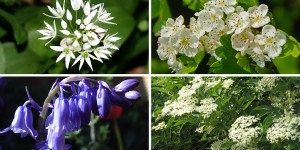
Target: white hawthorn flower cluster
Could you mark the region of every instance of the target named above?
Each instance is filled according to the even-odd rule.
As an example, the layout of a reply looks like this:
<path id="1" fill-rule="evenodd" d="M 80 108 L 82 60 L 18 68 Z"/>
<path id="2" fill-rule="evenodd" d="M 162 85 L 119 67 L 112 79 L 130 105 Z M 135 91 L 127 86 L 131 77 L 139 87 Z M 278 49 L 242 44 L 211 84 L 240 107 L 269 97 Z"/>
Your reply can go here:
<path id="1" fill-rule="evenodd" d="M 184 55 L 188 57 L 195 57 L 199 52 L 204 50 L 218 60 L 221 60 L 215 53 L 215 49 L 221 46 L 220 37 L 223 35 L 228 34 L 232 35 L 231 38 L 232 47 L 243 55 L 249 55 L 256 64 L 260 67 L 265 67 L 265 61 L 270 61 L 280 55 L 283 46 L 286 42 L 286 36 L 281 32 L 276 30 L 274 26 L 268 24 L 271 19 L 267 16 L 268 10 L 267 5 L 262 4 L 259 6 L 250 7 L 246 12 L 241 6 L 237 6 L 236 0 L 211 0 L 204 4 L 204 9 L 194 14 L 196 18 L 192 17 L 188 26 L 184 25 L 184 20 L 183 16 L 180 16 L 174 20 L 169 18 L 166 23 L 162 28 L 160 32 L 160 36 L 158 39 L 158 47 L 157 52 L 161 60 L 167 60 L 168 64 L 173 71 L 179 74 L 184 65 L 177 60 L 178 55 Z M 256 33 L 259 28 L 262 28 L 262 32 Z"/>
<path id="2" fill-rule="evenodd" d="M 167 127 L 167 126 L 164 121 L 162 122 L 161 122 L 155 126 L 152 127 L 152 130 L 159 131 L 157 130 L 161 130 Z"/>
<path id="3" fill-rule="evenodd" d="M 49 40 L 45 45 L 49 44 L 55 37 L 59 36 L 63 37 L 61 41 L 59 46 L 50 46 L 51 49 L 60 53 L 56 61 L 57 62 L 65 58 L 65 63 L 67 70 L 71 59 L 75 59 L 73 66 L 79 62 L 80 62 L 79 71 L 85 61 L 93 71 L 91 59 L 103 62 L 102 59 L 109 59 L 113 51 L 118 50 L 118 47 L 114 43 L 120 39 L 116 34 L 111 35 L 107 34 L 108 29 L 101 28 L 99 25 L 100 23 L 113 24 L 111 21 L 114 17 L 109 16 L 112 15 L 106 11 L 103 3 L 91 6 L 90 1 L 84 2 L 81 0 L 70 0 L 72 8 L 72 10 L 65 9 L 65 0 L 62 5 L 56 0 L 56 8 L 48 7 L 51 14 L 43 14 L 53 19 L 53 25 L 51 25 L 45 21 L 44 22 L 46 26 L 45 29 L 38 30 L 44 37 L 38 38 L 41 40 Z M 82 14 L 82 16 L 78 16 L 78 14 Z"/>
<path id="4" fill-rule="evenodd" d="M 197 106 L 197 112 L 200 112 L 204 118 L 209 118 L 211 114 L 217 110 L 218 105 L 216 104 L 214 99 L 212 98 L 207 98 L 200 101 L 200 103 L 201 104 L 198 108 Z"/>
<path id="5" fill-rule="evenodd" d="M 286 113 L 285 115 L 273 121 L 273 125 L 267 130 L 267 139 L 272 143 L 276 143 L 280 141 L 288 140 L 292 141 L 296 141 L 300 142 L 300 117 L 299 117 L 294 114 Z"/>
<path id="6" fill-rule="evenodd" d="M 232 124 L 230 129 L 229 130 L 229 138 L 235 142 L 239 142 L 236 144 L 235 144 L 236 146 L 241 147 L 248 147 L 252 145 L 253 144 L 253 140 L 258 137 L 261 132 L 261 131 L 260 127 L 254 126 L 259 120 L 259 118 L 257 118 L 254 116 L 240 116 L 240 117 L 236 119 L 234 123 Z"/>

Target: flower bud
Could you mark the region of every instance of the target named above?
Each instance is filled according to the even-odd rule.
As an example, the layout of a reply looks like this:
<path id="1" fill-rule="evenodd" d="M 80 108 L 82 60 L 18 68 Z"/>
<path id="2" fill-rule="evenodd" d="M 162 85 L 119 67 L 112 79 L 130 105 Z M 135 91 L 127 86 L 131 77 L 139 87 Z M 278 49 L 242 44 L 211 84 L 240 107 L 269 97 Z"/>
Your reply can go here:
<path id="1" fill-rule="evenodd" d="M 114 91 L 117 92 L 126 92 L 132 90 L 132 89 L 137 87 L 139 83 L 140 82 L 136 79 L 128 79 L 126 80 L 125 80 L 120 83 L 114 87 Z"/>
<path id="2" fill-rule="evenodd" d="M 125 93 L 125 98 L 130 101 L 134 101 L 133 102 L 137 101 L 141 98 L 141 94 L 139 92 L 135 91 L 129 91 Z"/>
<path id="3" fill-rule="evenodd" d="M 107 117 L 109 115 L 111 108 L 111 103 L 110 99 L 109 94 L 106 88 L 105 89 L 101 83 L 101 81 L 98 81 L 99 85 L 97 92 L 97 103 L 99 115 L 103 118 Z"/>

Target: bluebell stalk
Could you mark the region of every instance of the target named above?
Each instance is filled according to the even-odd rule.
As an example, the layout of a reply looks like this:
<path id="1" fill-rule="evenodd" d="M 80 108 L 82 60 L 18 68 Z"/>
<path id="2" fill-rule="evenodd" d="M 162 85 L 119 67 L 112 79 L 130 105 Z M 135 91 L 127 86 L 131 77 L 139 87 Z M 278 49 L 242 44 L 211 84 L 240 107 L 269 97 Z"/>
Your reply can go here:
<path id="1" fill-rule="evenodd" d="M 142 98 L 139 92 L 132 90 L 138 86 L 139 81 L 135 79 L 131 79 L 125 80 L 113 88 L 111 88 L 105 81 L 98 81 L 91 79 L 85 79 L 82 77 L 69 77 L 59 82 L 55 82 L 50 91 L 48 96 L 45 101 L 43 107 L 40 107 L 32 98 L 26 88 L 28 99 L 23 106 L 19 106 L 16 111 L 13 121 L 9 127 L 0 131 L 2 133 L 12 130 L 15 133 L 21 133 L 22 138 L 29 133 L 35 140 L 39 134 L 39 138 L 36 147 L 42 150 L 46 150 L 50 149 L 55 150 L 63 150 L 70 149 L 70 145 L 65 144 L 65 134 L 79 130 L 82 125 L 89 124 L 91 112 L 98 115 L 102 118 L 106 118 L 110 113 L 112 104 L 124 107 L 130 106 L 134 102 Z M 32 123 L 33 125 L 32 113 L 27 104 L 31 104 L 31 108 L 37 109 L 40 113 L 40 119 L 38 123 L 38 132 L 33 128 Z M 52 109 L 52 112 L 47 116 L 48 107 Z M 45 132 L 47 134 L 46 139 L 44 136 Z M 75 81 L 81 81 L 77 84 Z"/>

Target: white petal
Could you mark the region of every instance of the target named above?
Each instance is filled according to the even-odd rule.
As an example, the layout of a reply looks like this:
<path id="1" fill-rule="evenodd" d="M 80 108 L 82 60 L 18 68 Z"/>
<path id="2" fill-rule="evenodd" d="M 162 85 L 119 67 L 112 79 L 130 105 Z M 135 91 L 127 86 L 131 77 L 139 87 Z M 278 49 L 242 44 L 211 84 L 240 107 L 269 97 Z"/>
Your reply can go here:
<path id="1" fill-rule="evenodd" d="M 77 25 L 80 25 L 81 23 L 81 19 L 77 19 L 76 22 Z"/>
<path id="2" fill-rule="evenodd" d="M 63 51 L 65 49 L 63 47 L 59 46 L 50 46 L 51 49 L 55 51 Z"/>
<path id="3" fill-rule="evenodd" d="M 281 32 L 277 32 L 276 35 L 275 40 L 276 38 L 277 45 L 282 46 L 286 43 L 286 36 L 282 33 Z"/>
<path id="4" fill-rule="evenodd" d="M 39 38 L 37 39 L 41 40 L 45 40 L 53 38 L 51 36 L 48 36 Z"/>
<path id="5" fill-rule="evenodd" d="M 256 35 L 255 38 L 255 43 L 258 43 L 260 45 L 264 45 L 266 41 L 266 38 L 264 36 L 260 35 Z"/>
<path id="6" fill-rule="evenodd" d="M 63 29 L 66 29 L 67 28 L 67 24 L 62 18 L 61 23 L 61 25 Z"/>
<path id="7" fill-rule="evenodd" d="M 67 30 L 61 30 L 59 31 L 65 35 L 70 35 L 70 32 Z"/>
<path id="8" fill-rule="evenodd" d="M 86 3 L 84 7 L 84 13 L 87 17 L 89 15 L 90 11 L 90 2 L 89 1 L 87 2 Z"/>
<path id="9" fill-rule="evenodd" d="M 84 58 L 83 57 L 80 61 L 79 70 L 81 69 L 84 62 Z"/>
<path id="10" fill-rule="evenodd" d="M 83 2 L 81 1 L 83 0 L 71 0 L 71 3 L 72 9 L 76 11 L 79 10 Z"/>
<path id="11" fill-rule="evenodd" d="M 72 66 L 74 66 L 78 61 L 82 59 L 82 56 L 80 54 L 75 60 Z"/>
<path id="12" fill-rule="evenodd" d="M 65 64 L 67 69 L 68 69 L 70 61 L 70 56 L 68 54 L 65 59 Z"/>
<path id="13" fill-rule="evenodd" d="M 268 11 L 268 6 L 264 4 L 262 4 L 257 8 L 262 12 L 262 16 L 263 16 L 267 15 Z"/>
<path id="14" fill-rule="evenodd" d="M 65 53 L 61 53 L 58 58 L 57 57 L 56 64 L 58 62 L 66 56 L 66 54 Z"/>
<path id="15" fill-rule="evenodd" d="M 262 34 L 268 37 L 274 37 L 276 32 L 276 30 L 274 26 L 270 25 L 265 25 L 267 26 L 264 26 L 262 30 Z"/>
<path id="16" fill-rule="evenodd" d="M 81 49 L 81 47 L 78 41 L 79 40 L 75 40 L 73 44 L 72 45 L 74 49 L 74 51 L 80 51 Z"/>
<path id="17" fill-rule="evenodd" d="M 46 26 L 50 31 L 54 31 L 54 30 L 45 20 L 44 23 Z"/>
<path id="18" fill-rule="evenodd" d="M 85 60 L 93 72 L 93 69 L 90 58 L 88 57 L 89 58 L 85 58 Z"/>
<path id="19" fill-rule="evenodd" d="M 68 9 L 67 10 L 67 15 L 66 13 L 67 20 L 71 21 L 72 19 L 72 15 Z"/>
<path id="20" fill-rule="evenodd" d="M 85 25 L 89 24 L 94 17 L 96 16 L 97 10 L 95 10 L 90 13 L 88 15 L 84 20 L 85 21 L 83 21 Z"/>
<path id="21" fill-rule="evenodd" d="M 74 32 L 75 36 L 79 39 L 82 35 L 78 30 L 75 30 Z"/>
<path id="22" fill-rule="evenodd" d="M 95 29 L 96 34 L 97 33 L 101 33 L 106 32 L 106 30 L 102 28 L 98 27 Z"/>
<path id="23" fill-rule="evenodd" d="M 71 50 L 69 54 L 71 58 L 75 59 L 75 56 L 73 52 Z"/>
<path id="24" fill-rule="evenodd" d="M 83 50 L 89 50 L 91 47 L 92 46 L 88 43 L 84 43 L 83 46 Z"/>

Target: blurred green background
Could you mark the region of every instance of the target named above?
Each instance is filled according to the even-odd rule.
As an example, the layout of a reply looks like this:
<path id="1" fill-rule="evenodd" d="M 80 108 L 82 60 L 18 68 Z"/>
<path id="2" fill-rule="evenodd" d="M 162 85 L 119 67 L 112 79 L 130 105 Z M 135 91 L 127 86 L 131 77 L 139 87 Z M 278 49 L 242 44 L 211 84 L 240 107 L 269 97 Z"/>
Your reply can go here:
<path id="1" fill-rule="evenodd" d="M 13 119 L 15 111 L 19 105 L 23 105 L 27 98 L 25 88 L 26 85 L 32 98 L 40 105 L 42 105 L 52 85 L 57 78 L 53 77 L 7 77 L 3 78 L 0 78 L 0 131 L 10 125 Z M 135 89 L 140 92 L 142 96 L 141 100 L 135 103 L 131 106 L 127 108 L 124 108 L 123 112 L 120 118 L 116 120 L 118 124 L 123 144 L 124 150 L 139 150 L 148 149 L 149 143 L 149 121 L 148 117 L 149 115 L 148 108 L 149 104 L 148 95 L 146 86 L 148 82 L 148 78 L 134 77 L 140 81 L 140 85 Z M 82 125 L 80 134 L 74 134 L 64 143 L 72 145 L 71 150 L 116 150 L 119 148 L 115 134 L 113 120 L 100 120 L 95 125 L 95 132 L 96 142 L 92 144 L 90 136 L 90 126 L 86 125 Z M 35 142 L 29 135 L 22 139 L 20 134 L 16 134 L 11 131 L 9 131 L 3 134 L 0 134 L 0 149 L 5 150 L 28 150 L 34 148 Z M 109 85 L 114 86 L 122 81 L 131 77 L 117 77 L 97 78 L 93 77 L 93 79 L 102 80 L 106 81 Z M 33 122 L 33 126 L 36 130 L 38 115 L 39 115 L 37 110 L 31 109 L 33 114 L 34 121 Z M 59 81 L 64 78 L 59 77 Z"/>
<path id="2" fill-rule="evenodd" d="M 54 21 L 41 13 L 50 14 L 47 5 L 54 7 L 56 0 L 0 0 L 0 73 L 15 74 L 21 73 L 24 74 L 40 74 L 47 73 L 56 74 L 91 73 L 98 74 L 107 73 L 111 74 L 120 73 L 147 73 L 148 63 L 149 58 L 148 53 L 148 43 L 149 39 L 148 32 L 148 0 L 91 0 L 91 4 L 104 3 L 105 9 L 115 18 L 111 21 L 118 24 L 116 25 L 111 25 L 109 32 L 118 34 L 122 39 L 117 42 L 119 49 L 109 60 L 104 60 L 104 63 L 96 61 L 92 61 L 94 72 L 91 71 L 87 64 L 84 64 L 80 72 L 78 69 L 80 64 L 78 64 L 68 69 L 65 69 L 64 59 L 56 64 L 55 61 L 59 54 L 50 49 L 48 44 L 46 48 L 45 45 L 46 41 L 38 40 L 38 38 L 43 36 L 35 30 L 44 28 L 44 20 L 48 22 L 52 22 Z M 55 38 L 56 40 L 52 41 L 51 45 L 58 45 L 60 40 L 59 38 Z M 70 1 L 66 0 L 66 8 L 70 8 Z M 58 0 L 62 4 L 64 0 Z"/>
<path id="3" fill-rule="evenodd" d="M 180 14 L 184 16 L 186 26 L 189 22 L 189 18 L 193 17 L 195 12 L 200 11 L 201 7 L 201 3 L 204 3 L 208 0 L 152 0 L 152 10 L 151 14 L 152 26 L 151 24 L 152 30 L 151 36 L 152 40 L 152 54 L 151 58 L 152 64 L 151 69 L 152 73 L 157 74 L 161 74 L 163 73 L 168 74 L 172 72 L 168 68 L 167 61 L 161 61 L 158 56 L 156 50 L 157 50 L 158 32 L 161 28 L 162 25 L 166 22 L 167 18 L 171 18 L 176 19 Z M 273 16 L 275 23 L 276 28 L 282 30 L 288 34 L 292 36 L 300 42 L 300 0 L 259 0 L 259 3 L 268 5 L 269 9 Z M 199 65 L 200 66 L 196 72 L 199 73 L 207 73 L 209 68 L 207 64 L 210 56 L 206 55 L 205 57 Z"/>

